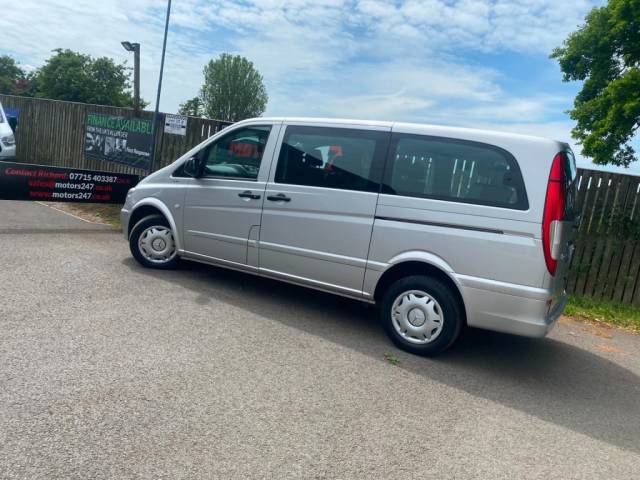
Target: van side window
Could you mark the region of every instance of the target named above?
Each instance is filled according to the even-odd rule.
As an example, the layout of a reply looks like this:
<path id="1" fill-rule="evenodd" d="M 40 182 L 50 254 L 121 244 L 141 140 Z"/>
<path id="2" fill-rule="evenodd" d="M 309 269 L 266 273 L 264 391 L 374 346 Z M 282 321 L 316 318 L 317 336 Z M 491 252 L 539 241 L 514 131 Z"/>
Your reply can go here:
<path id="1" fill-rule="evenodd" d="M 205 157 L 204 177 L 225 177 L 255 180 L 258 176 L 260 165 L 271 127 L 267 126 L 252 126 L 236 130 L 208 145 L 203 153 Z"/>
<path id="2" fill-rule="evenodd" d="M 386 146 L 390 135 L 386 132 L 365 130 L 318 127 L 288 126 L 282 144 L 275 176 L 275 182 L 298 185 L 375 192 L 379 190 Z"/>
<path id="3" fill-rule="evenodd" d="M 428 198 L 524 210 L 528 209 L 528 202 L 523 180 L 517 162 L 513 156 L 503 149 L 490 145 L 467 141 L 417 135 L 394 134 L 390 151 L 390 157 L 385 172 L 383 193 L 415 197 Z"/>

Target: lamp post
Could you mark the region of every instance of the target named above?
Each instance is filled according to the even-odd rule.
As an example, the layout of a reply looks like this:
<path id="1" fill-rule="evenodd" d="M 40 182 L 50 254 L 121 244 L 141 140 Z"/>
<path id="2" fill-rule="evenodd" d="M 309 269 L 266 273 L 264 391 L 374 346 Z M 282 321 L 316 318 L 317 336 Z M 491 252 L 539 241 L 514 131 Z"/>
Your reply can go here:
<path id="1" fill-rule="evenodd" d="M 157 124 L 157 119 L 159 112 L 159 106 L 160 102 L 165 58 L 167 40 L 171 6 L 171 0 L 168 0 L 167 5 L 163 44 L 157 92 L 156 103 L 152 124 L 152 154 L 149 167 L 149 173 L 152 173 L 154 165 L 156 152 Z"/>
<path id="2" fill-rule="evenodd" d="M 139 116 L 140 112 L 140 44 L 127 41 L 120 42 L 126 51 L 134 53 L 134 108 L 135 116 Z"/>

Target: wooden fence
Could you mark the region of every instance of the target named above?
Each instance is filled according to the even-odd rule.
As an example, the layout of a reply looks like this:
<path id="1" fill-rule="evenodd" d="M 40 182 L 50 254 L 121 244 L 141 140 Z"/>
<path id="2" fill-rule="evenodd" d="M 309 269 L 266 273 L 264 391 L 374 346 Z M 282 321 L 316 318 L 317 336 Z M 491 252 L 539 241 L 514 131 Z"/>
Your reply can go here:
<path id="1" fill-rule="evenodd" d="M 629 304 L 640 305 L 640 176 L 613 173 L 582 169 L 578 170 L 578 203 L 581 219 L 567 290 L 572 294 L 600 299 L 614 300 Z"/>
<path id="2" fill-rule="evenodd" d="M 133 118 L 133 110 L 129 108 L 121 108 L 16 96 L 0 95 L 0 102 L 6 108 L 14 108 L 19 110 L 19 122 L 16 134 L 17 161 L 28 163 L 146 175 L 145 171 L 117 163 L 86 157 L 84 153 L 84 141 L 87 113 L 100 113 Z M 229 123 L 215 120 L 189 117 L 185 136 L 164 133 L 165 113 L 158 115 L 158 133 L 155 146 L 157 154 L 154 164 L 155 168 L 160 168 L 170 163 L 184 153 L 218 131 Z M 154 113 L 144 110 L 139 117 L 151 120 Z"/>

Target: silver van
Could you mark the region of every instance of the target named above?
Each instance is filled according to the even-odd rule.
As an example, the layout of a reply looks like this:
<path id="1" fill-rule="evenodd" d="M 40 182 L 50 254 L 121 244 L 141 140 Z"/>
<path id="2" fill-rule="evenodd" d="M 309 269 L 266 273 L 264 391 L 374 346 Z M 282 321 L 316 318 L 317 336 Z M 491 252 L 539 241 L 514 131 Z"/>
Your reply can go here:
<path id="1" fill-rule="evenodd" d="M 465 325 L 540 338 L 550 330 L 566 304 L 565 281 L 573 250 L 572 239 L 575 228 L 575 159 L 567 144 L 535 137 L 458 128 L 385 122 L 292 118 L 259 118 L 238 122 L 205 141 L 172 164 L 152 174 L 130 191 L 120 217 L 133 256 L 144 266 L 163 269 L 174 267 L 180 258 L 222 266 L 301 285 L 377 304 L 385 331 L 397 346 L 416 354 L 433 355 L 451 346 Z"/>

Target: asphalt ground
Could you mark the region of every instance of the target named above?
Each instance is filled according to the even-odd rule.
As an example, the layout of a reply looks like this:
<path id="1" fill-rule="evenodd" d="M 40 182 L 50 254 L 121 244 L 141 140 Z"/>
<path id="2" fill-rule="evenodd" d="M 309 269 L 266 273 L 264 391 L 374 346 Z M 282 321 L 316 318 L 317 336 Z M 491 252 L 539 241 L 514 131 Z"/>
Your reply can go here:
<path id="1" fill-rule="evenodd" d="M 136 265 L 120 232 L 78 220 L 39 204 L 0 201 L 0 479 L 30 479 L 325 478 L 542 479 L 640 479 L 640 335 L 565 320 L 545 339 L 529 339 L 471 329 L 453 349 L 435 360 L 416 357 L 393 348 L 377 322 L 375 309 L 357 302 L 205 265 L 187 264 L 177 271 L 152 271 Z"/>

